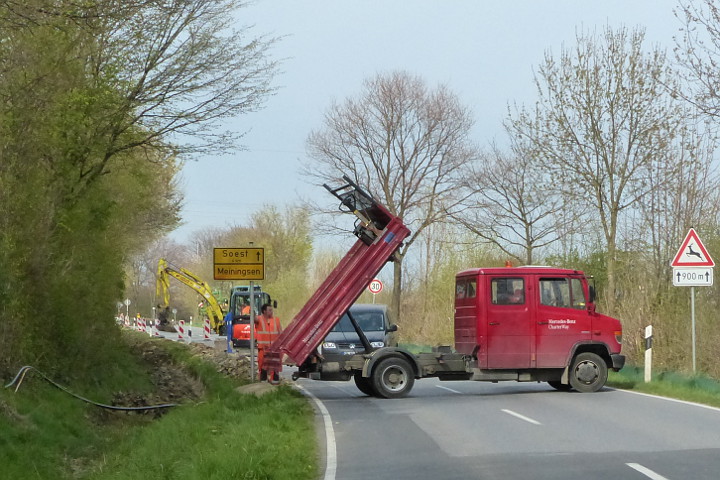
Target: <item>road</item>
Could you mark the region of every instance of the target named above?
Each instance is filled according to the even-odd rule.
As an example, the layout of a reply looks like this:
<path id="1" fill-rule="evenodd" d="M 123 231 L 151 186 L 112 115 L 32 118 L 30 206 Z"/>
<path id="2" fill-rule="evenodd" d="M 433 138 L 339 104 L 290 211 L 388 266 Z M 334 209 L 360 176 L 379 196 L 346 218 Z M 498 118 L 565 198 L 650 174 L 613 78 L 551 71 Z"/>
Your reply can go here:
<path id="1" fill-rule="evenodd" d="M 299 379 L 297 386 L 317 400 L 320 410 L 326 409 L 324 431 L 328 441 L 327 457 L 331 459 L 324 480 L 441 479 L 445 480 L 492 479 L 548 479 L 709 480 L 720 479 L 720 410 L 607 388 L 595 394 L 557 392 L 545 384 L 505 382 L 497 384 L 478 382 L 440 382 L 430 378 L 417 381 L 409 397 L 396 400 L 379 399 L 362 395 L 352 382 L 324 382 Z"/>

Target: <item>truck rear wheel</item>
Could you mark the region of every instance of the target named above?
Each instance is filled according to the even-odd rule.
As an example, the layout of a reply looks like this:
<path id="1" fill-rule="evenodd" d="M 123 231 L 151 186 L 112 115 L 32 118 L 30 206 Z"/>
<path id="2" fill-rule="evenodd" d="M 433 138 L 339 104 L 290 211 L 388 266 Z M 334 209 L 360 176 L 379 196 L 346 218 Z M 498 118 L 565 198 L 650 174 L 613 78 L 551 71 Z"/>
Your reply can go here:
<path id="1" fill-rule="evenodd" d="M 605 385 L 608 375 L 607 365 L 603 359 L 597 354 L 589 352 L 585 352 L 577 355 L 573 360 L 569 378 L 570 385 L 576 390 L 583 393 L 595 392 L 601 389 Z"/>
<path id="2" fill-rule="evenodd" d="M 354 375 L 355 384 L 360 391 L 365 394 L 371 396 L 377 396 L 377 394 L 374 390 L 372 382 L 372 378 L 363 377 L 361 372 L 356 372 Z"/>
<path id="3" fill-rule="evenodd" d="M 547 382 L 550 386 L 559 391 L 568 391 L 572 388 L 571 385 L 567 384 L 563 384 L 560 380 L 551 380 Z"/>
<path id="4" fill-rule="evenodd" d="M 375 367 L 371 376 L 373 389 L 379 397 L 386 398 L 401 398 L 408 394 L 414 385 L 414 373 L 412 368 L 405 358 L 395 357 L 390 357 L 380 361 Z"/>

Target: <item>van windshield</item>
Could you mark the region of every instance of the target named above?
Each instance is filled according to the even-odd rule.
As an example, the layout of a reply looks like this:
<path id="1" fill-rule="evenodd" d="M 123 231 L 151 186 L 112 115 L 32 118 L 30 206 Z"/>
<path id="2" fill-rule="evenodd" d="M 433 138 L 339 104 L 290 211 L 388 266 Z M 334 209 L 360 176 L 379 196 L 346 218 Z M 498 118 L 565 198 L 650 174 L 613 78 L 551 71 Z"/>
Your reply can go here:
<path id="1" fill-rule="evenodd" d="M 384 331 L 383 312 L 362 312 L 360 313 L 353 313 L 353 317 L 356 321 L 363 332 L 376 331 Z M 332 330 L 334 332 L 356 332 L 347 314 L 344 314 Z"/>

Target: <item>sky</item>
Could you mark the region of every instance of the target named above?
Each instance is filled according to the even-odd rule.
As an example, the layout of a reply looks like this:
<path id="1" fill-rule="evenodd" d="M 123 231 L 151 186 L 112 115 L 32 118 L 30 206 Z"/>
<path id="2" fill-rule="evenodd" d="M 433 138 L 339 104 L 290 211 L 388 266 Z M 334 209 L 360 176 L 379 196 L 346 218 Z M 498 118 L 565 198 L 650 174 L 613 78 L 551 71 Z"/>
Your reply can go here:
<path id="1" fill-rule="evenodd" d="M 399 69 L 422 78 L 431 89 L 443 83 L 475 114 L 474 141 L 479 145 L 505 141 L 502 126 L 509 103 L 531 104 L 536 96 L 532 73 L 548 51 L 557 57 L 562 47 L 574 46 L 577 31 L 601 30 L 605 25 L 646 28 L 646 43 L 672 49 L 680 24 L 673 14 L 677 0 L 362 0 L 260 0 L 237 11 L 238 26 L 252 25 L 252 34 L 285 37 L 269 51 L 273 59 L 284 59 L 274 83 L 279 89 L 259 111 L 228 120 L 223 127 L 238 132 L 246 132 L 242 142 L 246 150 L 220 157 L 198 157 L 185 162 L 179 183 L 186 199 L 181 215 L 185 224 L 169 236 L 178 243 L 188 243 L 193 232 L 212 227 L 226 228 L 247 224 L 251 214 L 266 205 L 276 205 L 280 210 L 304 197 L 331 206 L 337 201 L 324 189 L 309 185 L 299 174 L 300 166 L 309 160 L 304 147 L 309 133 L 322 127 L 322 115 L 332 104 L 360 94 L 364 80 Z"/>

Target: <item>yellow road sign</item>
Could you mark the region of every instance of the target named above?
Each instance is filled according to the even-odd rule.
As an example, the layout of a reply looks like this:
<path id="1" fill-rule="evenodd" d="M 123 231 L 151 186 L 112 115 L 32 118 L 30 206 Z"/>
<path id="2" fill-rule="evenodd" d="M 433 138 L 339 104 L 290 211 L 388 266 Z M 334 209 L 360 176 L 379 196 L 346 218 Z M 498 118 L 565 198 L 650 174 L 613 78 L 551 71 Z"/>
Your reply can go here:
<path id="1" fill-rule="evenodd" d="M 264 248 L 250 247 L 252 248 L 214 248 L 214 280 L 264 280 Z"/>
<path id="2" fill-rule="evenodd" d="M 264 264 L 264 248 L 214 248 L 214 264 L 229 264 L 233 265 L 248 264 Z"/>

